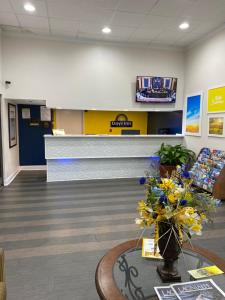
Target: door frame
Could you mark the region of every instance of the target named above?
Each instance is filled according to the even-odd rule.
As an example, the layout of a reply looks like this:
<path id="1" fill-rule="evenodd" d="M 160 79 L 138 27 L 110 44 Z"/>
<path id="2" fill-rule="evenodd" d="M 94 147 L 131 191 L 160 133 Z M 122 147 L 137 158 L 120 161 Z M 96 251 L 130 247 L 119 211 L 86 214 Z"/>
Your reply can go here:
<path id="1" fill-rule="evenodd" d="M 0 94 L 0 187 L 1 189 L 4 185 L 4 179 L 2 178 L 4 178 L 3 174 L 4 176 L 3 169 L 3 139 L 2 122 L 2 94 Z"/>

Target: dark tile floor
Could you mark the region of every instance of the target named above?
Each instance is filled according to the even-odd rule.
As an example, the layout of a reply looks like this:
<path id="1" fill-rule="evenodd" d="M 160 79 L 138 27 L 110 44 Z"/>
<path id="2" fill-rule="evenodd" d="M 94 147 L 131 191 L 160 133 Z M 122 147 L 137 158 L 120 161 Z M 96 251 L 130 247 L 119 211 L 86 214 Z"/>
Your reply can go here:
<path id="1" fill-rule="evenodd" d="M 99 260 L 105 254 L 107 250 L 124 241 L 137 238 L 140 233 L 135 223 L 137 201 L 144 197 L 143 187 L 138 185 L 137 180 L 131 179 L 72 182 L 50 183 L 45 183 L 45 173 L 41 171 L 36 172 L 26 171 L 20 173 L 11 185 L 0 191 L 0 246 L 6 250 L 6 263 L 8 295 L 8 300 L 97 300 L 98 296 L 95 289 L 94 278 L 95 270 Z M 213 225 L 206 228 L 202 237 L 195 239 L 194 243 L 213 251 L 225 259 L 225 206 L 223 205 L 218 211 Z"/>

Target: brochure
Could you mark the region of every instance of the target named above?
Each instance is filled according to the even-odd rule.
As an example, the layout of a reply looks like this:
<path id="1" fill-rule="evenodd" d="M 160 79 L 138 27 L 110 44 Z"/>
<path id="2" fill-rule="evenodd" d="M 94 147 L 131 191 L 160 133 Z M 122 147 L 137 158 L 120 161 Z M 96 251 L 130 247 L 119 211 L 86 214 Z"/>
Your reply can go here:
<path id="1" fill-rule="evenodd" d="M 211 266 L 210 266 L 197 269 L 193 270 L 189 270 L 188 272 L 193 278 L 197 279 L 211 276 L 223 274 L 224 272 L 221 270 L 215 265 Z"/>
<path id="2" fill-rule="evenodd" d="M 179 300 L 220 300 L 225 299 L 225 294 L 216 284 L 212 279 L 207 279 L 205 280 L 201 280 L 182 283 L 176 284 L 171 285 L 171 287 L 177 296 Z"/>
<path id="3" fill-rule="evenodd" d="M 163 287 L 154 287 L 155 290 L 157 295 L 160 300 L 178 300 L 178 298 L 175 294 L 171 287 L 170 286 L 167 286 Z"/>
<path id="4" fill-rule="evenodd" d="M 160 254 L 159 255 L 159 250 L 157 246 L 157 250 L 155 254 L 154 253 L 154 239 L 151 239 L 143 238 L 142 243 L 142 257 L 149 258 L 163 259 L 162 258 Z"/>

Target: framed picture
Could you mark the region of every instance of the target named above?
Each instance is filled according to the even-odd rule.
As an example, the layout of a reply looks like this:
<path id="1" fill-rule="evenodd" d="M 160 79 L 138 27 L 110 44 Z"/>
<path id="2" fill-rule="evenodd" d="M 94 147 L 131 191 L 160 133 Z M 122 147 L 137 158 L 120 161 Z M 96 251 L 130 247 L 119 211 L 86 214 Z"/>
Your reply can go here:
<path id="1" fill-rule="evenodd" d="M 225 112 L 225 86 L 218 86 L 208 89 L 208 103 L 207 105 L 208 109 L 208 113 L 218 113 Z"/>
<path id="2" fill-rule="evenodd" d="M 217 117 L 219 116 L 208 116 L 208 136 L 223 137 L 224 137 L 224 118 L 223 116 Z"/>
<path id="3" fill-rule="evenodd" d="M 10 104 L 9 102 L 8 107 L 8 117 L 9 135 L 9 147 L 11 148 L 17 145 L 17 127 L 16 110 L 16 105 Z"/>
<path id="4" fill-rule="evenodd" d="M 201 92 L 186 96 L 185 115 L 184 123 L 185 133 L 186 135 L 199 136 L 201 136 L 201 128 L 202 108 L 202 102 L 203 94 L 204 93 Z"/>

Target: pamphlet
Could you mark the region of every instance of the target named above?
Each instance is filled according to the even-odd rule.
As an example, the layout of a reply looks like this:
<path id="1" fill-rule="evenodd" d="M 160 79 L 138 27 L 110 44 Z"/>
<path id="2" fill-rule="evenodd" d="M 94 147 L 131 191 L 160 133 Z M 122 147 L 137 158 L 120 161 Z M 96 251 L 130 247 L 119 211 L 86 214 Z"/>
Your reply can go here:
<path id="1" fill-rule="evenodd" d="M 65 135 L 65 133 L 64 129 L 52 129 L 53 133 L 54 136 L 58 136 Z"/>
<path id="2" fill-rule="evenodd" d="M 157 250 L 155 254 L 154 253 L 154 239 L 151 239 L 143 238 L 142 243 L 142 257 L 149 258 L 163 259 L 162 258 L 160 254 L 159 255 L 159 250 L 157 246 Z"/>
<path id="3" fill-rule="evenodd" d="M 169 286 L 155 287 L 154 288 L 159 299 L 160 300 L 220 300 L 225 299 L 225 294 L 216 284 L 212 279 L 207 279 L 203 280 L 193 281 L 188 282 L 173 284 Z"/>
<path id="4" fill-rule="evenodd" d="M 211 276 L 223 274 L 224 272 L 221 270 L 215 265 L 211 266 L 210 266 L 197 269 L 193 270 L 189 270 L 188 272 L 193 278 L 197 279 Z"/>
<path id="5" fill-rule="evenodd" d="M 182 283 L 175 284 L 171 285 L 172 288 L 179 300 L 220 300 L 225 299 L 225 294 L 216 284 L 212 279 L 208 279 L 204 280 L 201 280 Z"/>
<path id="6" fill-rule="evenodd" d="M 155 290 L 159 299 L 162 300 L 178 300 L 178 298 L 171 287 L 169 286 L 164 286 L 166 287 L 162 286 L 164 287 L 154 287 Z"/>

